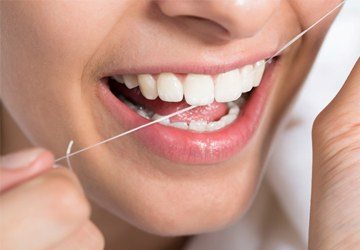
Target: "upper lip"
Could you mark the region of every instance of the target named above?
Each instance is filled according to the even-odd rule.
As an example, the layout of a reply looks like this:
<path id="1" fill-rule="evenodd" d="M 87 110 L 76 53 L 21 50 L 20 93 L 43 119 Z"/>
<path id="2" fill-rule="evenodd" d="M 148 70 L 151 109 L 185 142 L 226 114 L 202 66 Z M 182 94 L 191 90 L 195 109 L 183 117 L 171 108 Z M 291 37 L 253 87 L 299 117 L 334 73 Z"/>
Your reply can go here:
<path id="1" fill-rule="evenodd" d="M 159 74 L 164 72 L 168 72 L 182 74 L 190 74 L 188 73 L 214 75 L 232 70 L 238 68 L 240 68 L 246 65 L 253 64 L 261 60 L 265 60 L 272 57 L 276 52 L 276 50 L 272 50 L 270 51 L 266 51 L 255 54 L 249 55 L 245 55 L 241 58 L 238 57 L 234 60 L 230 60 L 226 62 L 219 64 L 219 60 L 214 59 L 197 62 L 196 63 L 195 59 L 188 62 L 183 62 L 180 64 L 171 64 L 163 63 L 162 65 L 144 66 L 138 65 L 135 67 L 127 67 L 125 68 L 117 65 L 106 68 L 103 73 L 101 73 L 100 79 L 116 75 L 135 74 Z M 224 61 L 223 59 L 220 61 Z"/>

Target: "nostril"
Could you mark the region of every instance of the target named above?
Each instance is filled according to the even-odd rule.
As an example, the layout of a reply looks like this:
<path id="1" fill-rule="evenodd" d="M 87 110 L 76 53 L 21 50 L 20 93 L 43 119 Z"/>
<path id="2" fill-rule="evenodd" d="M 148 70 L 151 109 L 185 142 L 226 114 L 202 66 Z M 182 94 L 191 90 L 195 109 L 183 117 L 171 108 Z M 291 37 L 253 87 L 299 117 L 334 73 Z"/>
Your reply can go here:
<path id="1" fill-rule="evenodd" d="M 179 20 L 179 19 L 184 20 L 187 25 L 188 29 L 192 28 L 196 32 L 202 33 L 209 32 L 206 34 L 212 37 L 219 36 L 223 39 L 239 39 L 251 37 L 258 33 L 274 14 L 279 4 L 280 0 L 262 0 L 240 1 L 233 1 L 211 0 L 202 1 L 196 0 L 177 1 L 163 0 L 157 0 L 155 2 L 162 13 L 167 16 Z"/>
<path id="2" fill-rule="evenodd" d="M 178 20 L 182 20 L 182 22 L 188 29 L 192 29 L 196 31 L 199 34 L 204 34 L 208 36 L 213 38 L 215 37 L 219 38 L 224 39 L 228 38 L 230 36 L 230 32 L 223 26 L 219 23 L 207 18 L 195 16 L 188 15 L 178 16 Z"/>

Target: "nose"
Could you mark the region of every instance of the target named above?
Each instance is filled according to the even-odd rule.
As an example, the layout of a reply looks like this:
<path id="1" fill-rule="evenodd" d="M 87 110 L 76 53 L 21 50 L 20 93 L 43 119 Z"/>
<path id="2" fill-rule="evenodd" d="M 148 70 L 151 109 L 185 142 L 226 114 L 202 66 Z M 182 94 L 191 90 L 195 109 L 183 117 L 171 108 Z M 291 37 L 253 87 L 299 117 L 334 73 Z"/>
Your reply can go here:
<path id="1" fill-rule="evenodd" d="M 157 0 L 156 2 L 163 13 L 170 17 L 177 17 L 192 23 L 188 26 L 193 28 L 197 27 L 203 29 L 202 32 L 212 32 L 211 36 L 215 33 L 223 38 L 232 39 L 239 39 L 254 36 L 266 23 L 274 13 L 278 5 L 280 0 L 175 0 Z M 202 25 L 196 25 L 201 21 Z"/>

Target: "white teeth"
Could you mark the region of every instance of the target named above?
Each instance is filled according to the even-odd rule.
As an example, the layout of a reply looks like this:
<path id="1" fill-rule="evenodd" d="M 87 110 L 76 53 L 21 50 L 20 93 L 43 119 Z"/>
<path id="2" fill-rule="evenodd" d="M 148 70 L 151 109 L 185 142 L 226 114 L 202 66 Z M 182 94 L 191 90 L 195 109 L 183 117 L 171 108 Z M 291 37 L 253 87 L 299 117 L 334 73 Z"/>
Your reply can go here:
<path id="1" fill-rule="evenodd" d="M 207 126 L 207 122 L 205 121 L 191 121 L 189 125 L 189 129 L 195 131 L 200 132 L 204 132 L 206 130 Z"/>
<path id="2" fill-rule="evenodd" d="M 136 75 L 124 75 L 123 78 L 124 82 L 127 87 L 127 88 L 132 89 L 138 86 L 139 85 L 137 79 Z"/>
<path id="3" fill-rule="evenodd" d="M 186 122 L 173 122 L 175 123 L 171 123 L 170 126 L 178 128 L 185 130 L 187 130 L 189 126 L 188 125 Z"/>
<path id="4" fill-rule="evenodd" d="M 265 69 L 265 59 L 258 62 L 241 67 L 243 68 L 236 69 L 216 75 L 192 74 L 187 74 L 183 81 L 174 73 L 162 73 L 157 76 L 149 74 L 129 75 L 116 75 L 111 77 L 118 82 L 123 83 L 130 89 L 140 86 L 140 90 L 144 97 L 150 100 L 154 100 L 158 97 L 162 100 L 168 102 L 179 102 L 184 99 L 190 105 L 206 105 L 211 103 L 215 100 L 218 102 L 229 102 L 239 100 L 242 94 L 250 91 L 253 87 L 257 87 L 261 82 Z"/>
<path id="5" fill-rule="evenodd" d="M 239 106 L 241 106 L 244 104 L 237 105 L 239 104 L 237 104 L 234 102 L 228 102 L 227 105 L 229 109 L 228 114 L 230 114 L 238 116 L 238 115 L 240 111 L 240 110 Z M 242 97 L 241 99 L 243 99 Z"/>
<path id="6" fill-rule="evenodd" d="M 228 124 L 232 123 L 236 119 L 238 115 L 232 114 L 228 114 L 224 116 L 223 116 L 220 120 L 224 121 L 227 125 Z"/>
<path id="7" fill-rule="evenodd" d="M 244 93 L 250 91 L 254 85 L 254 77 L 253 66 L 251 65 L 247 65 L 239 69 L 240 75 L 242 92 Z"/>
<path id="8" fill-rule="evenodd" d="M 143 118 L 150 119 L 150 117 L 147 111 L 140 109 L 138 109 L 137 112 L 139 115 L 143 117 Z"/>
<path id="9" fill-rule="evenodd" d="M 158 123 L 165 125 L 169 125 L 170 123 L 170 122 L 169 118 L 167 118 L 162 120 Z M 162 116 L 158 114 L 154 114 L 151 119 L 153 120 L 157 120 L 164 117 L 165 116 Z"/>
<path id="10" fill-rule="evenodd" d="M 112 77 L 116 80 L 116 81 L 120 83 L 124 83 L 123 77 L 120 75 L 116 75 Z"/>
<path id="11" fill-rule="evenodd" d="M 211 76 L 207 75 L 197 74 L 188 74 L 188 75 L 185 80 L 183 88 L 184 88 L 184 93 L 186 102 L 190 105 L 206 105 L 212 103 L 214 100 L 214 84 L 212 79 Z"/>
<path id="12" fill-rule="evenodd" d="M 151 120 L 155 120 L 162 119 L 159 123 L 166 126 L 171 126 L 180 129 L 187 130 L 191 130 L 197 132 L 209 132 L 218 130 L 230 124 L 235 121 L 235 120 L 239 115 L 240 107 L 233 102 L 228 102 L 227 105 L 229 109 L 227 114 L 223 116 L 217 121 L 210 122 L 202 121 L 191 121 L 190 124 L 183 122 L 171 122 L 169 118 L 165 118 L 164 116 L 157 114 L 145 108 L 137 106 L 133 104 L 125 99 L 122 99 L 122 101 L 141 116 L 144 118 Z"/>
<path id="13" fill-rule="evenodd" d="M 228 102 L 227 105 L 229 109 L 227 114 L 226 114 L 216 121 L 211 122 L 207 122 L 202 120 L 198 121 L 192 121 L 188 124 L 187 122 L 171 122 L 169 118 L 162 120 L 160 124 L 173 127 L 184 130 L 190 130 L 196 132 L 210 132 L 215 131 L 221 129 L 234 122 L 239 115 L 240 109 L 238 105 L 233 102 Z M 158 114 L 150 114 L 149 111 L 144 111 L 139 113 L 139 109 L 137 112 L 144 117 L 151 117 L 150 119 L 154 121 L 165 117 Z"/>
<path id="14" fill-rule="evenodd" d="M 265 60 L 261 60 L 261 61 L 256 62 L 254 66 L 254 85 L 255 87 L 259 86 L 260 82 L 261 82 L 262 78 L 265 68 Z"/>
<path id="15" fill-rule="evenodd" d="M 164 101 L 171 102 L 178 102 L 182 101 L 183 97 L 183 87 L 179 79 L 172 73 L 161 73 L 158 78 L 157 81 L 157 86 L 159 98 Z"/>
<path id="16" fill-rule="evenodd" d="M 138 74 L 138 79 L 140 90 L 143 96 L 148 99 L 153 100 L 157 98 L 158 96 L 158 92 L 156 82 L 153 76 L 149 74 L 140 74 L 139 76 Z"/>
<path id="17" fill-rule="evenodd" d="M 222 120 L 218 120 L 220 121 L 211 122 L 207 124 L 207 126 L 206 130 L 209 131 L 209 132 L 218 130 L 226 126 L 225 122 Z"/>
<path id="18" fill-rule="evenodd" d="M 224 73 L 219 74 L 215 79 L 215 100 L 218 102 L 226 102 L 233 101 L 237 99 L 241 96 L 242 92 L 241 83 L 240 73 L 238 69 L 237 69 Z"/>

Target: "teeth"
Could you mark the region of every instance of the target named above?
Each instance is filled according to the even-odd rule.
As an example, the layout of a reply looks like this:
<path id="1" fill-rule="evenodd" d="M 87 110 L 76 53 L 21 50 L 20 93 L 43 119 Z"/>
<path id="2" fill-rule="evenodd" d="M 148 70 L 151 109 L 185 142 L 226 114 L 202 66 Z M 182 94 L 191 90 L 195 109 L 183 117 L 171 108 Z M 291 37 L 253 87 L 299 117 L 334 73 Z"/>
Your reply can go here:
<path id="1" fill-rule="evenodd" d="M 112 77 L 114 78 L 112 79 L 114 79 L 118 82 L 120 83 L 124 83 L 123 77 L 120 75 L 116 75 Z"/>
<path id="2" fill-rule="evenodd" d="M 239 98 L 242 94 L 250 91 L 253 87 L 257 87 L 261 82 L 265 69 L 265 60 L 261 60 L 253 64 L 247 65 L 241 68 L 222 73 L 215 75 L 191 74 L 186 75 L 183 82 L 173 73 L 162 73 L 157 76 L 149 74 L 129 75 L 116 75 L 112 77 L 118 82 L 123 83 L 130 89 L 139 86 L 140 90 L 144 97 L 150 100 L 154 100 L 158 97 L 162 100 L 168 102 L 181 102 L 185 96 L 185 101 L 190 105 L 206 105 L 211 103 L 215 100 L 218 102 L 229 102 L 242 99 Z"/>
<path id="3" fill-rule="evenodd" d="M 265 68 L 265 60 L 261 60 L 261 61 L 256 62 L 254 66 L 254 85 L 255 87 L 259 86 L 260 82 L 261 82 L 262 78 Z"/>
<path id="4" fill-rule="evenodd" d="M 190 105 L 206 105 L 212 103 L 214 100 L 214 84 L 211 76 L 207 75 L 195 74 L 188 74 L 188 75 L 185 80 L 183 88 L 184 88 L 184 93 L 186 102 Z"/>
<path id="5" fill-rule="evenodd" d="M 186 122 L 173 122 L 175 123 L 171 123 L 170 126 L 177 128 L 184 129 L 182 130 L 187 130 L 189 126 L 188 125 Z"/>
<path id="6" fill-rule="evenodd" d="M 162 116 L 146 109 L 147 108 L 140 107 L 133 104 L 125 99 L 121 98 L 123 102 L 129 106 L 133 110 L 141 116 L 146 119 L 154 121 L 155 120 L 164 119 L 158 123 L 167 126 L 171 126 L 180 129 L 187 130 L 191 130 L 197 132 L 210 132 L 218 130 L 234 122 L 240 113 L 240 106 L 233 102 L 228 102 L 227 105 L 229 109 L 227 114 L 223 116 L 217 121 L 210 122 L 202 121 L 191 121 L 189 124 L 185 122 L 171 122 L 169 118 L 165 118 Z"/>
<path id="7" fill-rule="evenodd" d="M 138 114 L 144 118 L 149 119 L 150 119 L 151 115 L 150 117 L 149 112 L 146 112 L 148 111 L 141 109 L 137 109 L 139 110 L 136 110 Z"/>
<path id="8" fill-rule="evenodd" d="M 157 80 L 157 84 L 158 94 L 161 100 L 169 102 L 178 102 L 182 101 L 183 97 L 183 87 L 179 79 L 172 73 L 161 73 L 158 78 Z"/>
<path id="9" fill-rule="evenodd" d="M 162 120 L 158 123 L 165 125 L 170 125 L 170 120 L 171 119 L 167 118 Z M 154 114 L 151 119 L 153 120 L 157 120 L 164 117 L 165 116 L 162 116 L 158 114 Z"/>
<path id="10" fill-rule="evenodd" d="M 236 120 L 236 119 L 238 115 L 232 114 L 228 114 L 224 116 L 223 116 L 220 120 L 224 121 L 226 124 L 229 124 Z"/>
<path id="11" fill-rule="evenodd" d="M 208 125 L 207 123 L 207 127 L 206 130 L 209 131 L 209 132 L 218 130 L 226 126 L 225 122 L 222 120 L 218 120 L 220 121 L 210 122 Z"/>
<path id="12" fill-rule="evenodd" d="M 153 100 L 157 98 L 158 96 L 158 92 L 156 84 L 156 82 L 153 76 L 149 74 L 140 74 L 142 75 L 138 75 L 138 79 L 140 90 L 143 96 L 148 99 Z"/>
<path id="13" fill-rule="evenodd" d="M 127 88 L 132 89 L 138 86 L 138 83 L 136 75 L 124 75 L 123 78 L 125 84 Z"/>
<path id="14" fill-rule="evenodd" d="M 242 95 L 241 80 L 240 73 L 238 69 L 237 69 L 224 73 L 222 73 L 217 76 L 215 80 L 215 100 L 218 102 L 227 102 L 232 101 L 237 99 Z"/>
<path id="15" fill-rule="evenodd" d="M 200 132 L 204 132 L 206 130 L 207 126 L 207 122 L 205 121 L 191 121 L 189 125 L 189 129 L 195 131 Z"/>
<path id="16" fill-rule="evenodd" d="M 246 65 L 239 70 L 240 72 L 241 84 L 242 92 L 244 93 L 250 91 L 254 85 L 254 74 L 253 69 L 255 68 L 251 65 Z"/>
<path id="17" fill-rule="evenodd" d="M 185 130 L 190 130 L 196 132 L 210 132 L 215 131 L 221 129 L 230 124 L 234 122 L 239 115 L 240 111 L 240 109 L 238 105 L 233 102 L 228 102 L 227 105 L 229 109 L 228 113 L 222 117 L 217 121 L 210 122 L 202 121 L 191 121 L 189 124 L 185 122 L 172 122 L 168 119 L 166 119 L 160 122 L 162 124 L 166 126 L 169 126 Z M 155 120 L 165 117 L 158 114 L 154 114 L 153 116 L 152 114 L 151 120 Z"/>
<path id="18" fill-rule="evenodd" d="M 244 104 L 237 105 L 237 104 L 233 102 L 229 102 L 228 104 L 227 102 L 227 105 L 229 109 L 228 114 L 232 114 L 237 116 L 240 112 L 240 110 L 239 106 L 241 106 Z"/>

